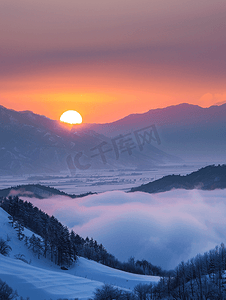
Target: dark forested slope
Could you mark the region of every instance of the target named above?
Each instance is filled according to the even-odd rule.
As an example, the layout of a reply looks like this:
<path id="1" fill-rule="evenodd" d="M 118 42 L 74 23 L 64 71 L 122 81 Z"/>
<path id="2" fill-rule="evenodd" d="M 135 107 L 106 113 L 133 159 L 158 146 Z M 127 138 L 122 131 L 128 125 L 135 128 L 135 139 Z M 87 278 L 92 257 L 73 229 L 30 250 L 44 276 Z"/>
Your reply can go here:
<path id="1" fill-rule="evenodd" d="M 169 175 L 155 181 L 131 189 L 131 192 L 140 191 L 150 193 L 155 193 L 169 191 L 173 189 L 185 189 L 189 190 L 194 189 L 211 190 L 218 189 L 222 189 L 226 188 L 226 165 L 222 165 L 214 166 L 216 165 L 211 165 L 200 169 L 185 176 L 177 175 Z"/>
<path id="2" fill-rule="evenodd" d="M 68 194 L 55 188 L 38 184 L 28 184 L 26 185 L 20 185 L 3 189 L 0 190 L 0 197 L 17 196 L 19 197 L 24 196 L 32 198 L 33 197 L 41 199 L 47 198 L 60 195 L 63 196 L 67 196 L 71 198 L 77 198 L 85 196 L 92 194 L 96 194 L 91 192 L 77 195 L 73 194 Z"/>

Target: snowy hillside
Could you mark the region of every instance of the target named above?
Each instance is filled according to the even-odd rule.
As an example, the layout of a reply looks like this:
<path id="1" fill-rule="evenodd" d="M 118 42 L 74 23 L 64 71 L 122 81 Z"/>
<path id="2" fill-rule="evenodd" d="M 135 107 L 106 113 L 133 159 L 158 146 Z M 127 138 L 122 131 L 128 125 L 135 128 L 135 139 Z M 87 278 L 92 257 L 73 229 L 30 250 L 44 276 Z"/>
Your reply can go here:
<path id="1" fill-rule="evenodd" d="M 21 261 L 1 256 L 0 261 L 1 268 L 0 269 L 0 275 L 1 279 L 14 289 L 16 289 L 20 295 L 24 297 L 29 296 L 31 300 L 52 299 L 56 299 L 64 297 L 71 298 L 78 298 L 84 300 L 91 296 L 96 287 L 100 287 L 102 282 L 88 280 L 88 279 L 67 274 L 63 274 L 60 272 L 52 271 L 42 268 L 34 267 L 25 263 Z"/>
<path id="2" fill-rule="evenodd" d="M 11 246 L 10 258 L 0 255 L 0 278 L 10 286 L 18 291 L 19 295 L 26 297 L 30 297 L 30 300 L 46 300 L 50 299 L 55 300 L 59 298 L 77 298 L 80 300 L 85 300 L 92 296 L 96 288 L 100 287 L 105 283 L 111 284 L 120 288 L 132 290 L 137 284 L 142 283 L 158 282 L 159 278 L 152 276 L 136 275 L 113 269 L 83 258 L 79 258 L 77 262 L 67 271 L 61 270 L 60 268 L 44 258 L 39 259 L 25 246 L 23 241 L 19 241 L 15 231 L 8 222 L 8 214 L 0 207 L 0 238 L 11 240 L 7 243 Z M 23 255 L 28 263 L 14 258 L 19 255 Z M 31 236 L 32 232 L 26 229 L 24 232 L 26 236 Z"/>

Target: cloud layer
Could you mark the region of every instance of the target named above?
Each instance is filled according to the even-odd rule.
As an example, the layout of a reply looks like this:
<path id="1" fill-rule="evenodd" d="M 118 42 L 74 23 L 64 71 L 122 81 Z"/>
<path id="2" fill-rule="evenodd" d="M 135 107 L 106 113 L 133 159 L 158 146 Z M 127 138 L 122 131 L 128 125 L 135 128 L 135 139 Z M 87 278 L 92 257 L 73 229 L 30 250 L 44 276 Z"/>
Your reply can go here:
<path id="1" fill-rule="evenodd" d="M 56 197 L 44 200 L 34 199 L 30 199 L 34 204 L 46 212 L 55 216 L 64 224 L 85 238 L 87 236 L 92 237 L 105 246 L 107 250 L 121 260 L 126 261 L 131 255 L 138 259 L 146 259 L 153 263 L 167 269 L 175 267 L 182 260 L 186 260 L 194 256 L 198 253 L 202 253 L 214 247 L 222 242 L 226 242 L 226 235 L 225 231 L 226 221 L 225 217 L 226 213 L 226 190 L 208 191 L 194 191 L 174 190 L 174 191 L 152 195 L 138 192 L 128 194 L 119 191 L 109 192 L 97 195 L 93 195 L 78 199 L 72 199 L 65 197 Z"/>

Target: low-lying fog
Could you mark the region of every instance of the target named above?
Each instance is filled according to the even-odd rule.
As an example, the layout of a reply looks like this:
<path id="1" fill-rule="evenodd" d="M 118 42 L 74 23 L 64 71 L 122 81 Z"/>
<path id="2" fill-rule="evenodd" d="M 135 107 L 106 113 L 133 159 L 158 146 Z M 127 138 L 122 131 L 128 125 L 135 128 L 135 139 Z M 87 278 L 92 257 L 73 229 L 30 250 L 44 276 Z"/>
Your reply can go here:
<path id="1" fill-rule="evenodd" d="M 148 194 L 139 192 L 133 193 L 127 193 L 120 191 L 107 192 L 78 199 L 73 199 L 60 196 L 42 200 L 33 198 L 28 198 L 33 204 L 51 215 L 52 214 L 71 229 L 85 238 L 87 236 L 92 237 L 104 245 L 107 250 L 121 260 L 126 261 L 131 255 L 138 259 L 146 259 L 155 265 L 159 265 L 166 269 L 174 268 L 179 262 L 184 261 L 198 254 L 209 250 L 222 242 L 226 243 L 226 190 L 204 191 L 194 190 L 190 191 L 182 190 L 172 190 L 174 191 L 156 194 Z"/>

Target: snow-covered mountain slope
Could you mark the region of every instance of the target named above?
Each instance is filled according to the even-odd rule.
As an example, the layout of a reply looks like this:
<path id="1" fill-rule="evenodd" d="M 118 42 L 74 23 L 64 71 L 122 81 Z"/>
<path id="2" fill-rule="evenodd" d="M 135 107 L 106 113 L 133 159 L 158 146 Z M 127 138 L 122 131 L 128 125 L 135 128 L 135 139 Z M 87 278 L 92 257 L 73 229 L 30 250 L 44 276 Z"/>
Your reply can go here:
<path id="1" fill-rule="evenodd" d="M 60 272 L 48 270 L 43 268 L 34 267 L 23 262 L 15 259 L 7 258 L 1 255 L 0 256 L 0 278 L 13 288 L 17 290 L 19 295 L 25 297 L 29 296 L 31 300 L 39 300 L 50 299 L 54 300 L 60 298 L 77 298 L 82 300 L 86 300 L 87 298 L 91 297 L 93 292 L 97 287 L 101 287 L 102 283 L 97 281 L 93 281 L 80 277 Z"/>
<path id="2" fill-rule="evenodd" d="M 80 257 L 74 268 L 68 271 L 74 275 L 87 278 L 91 280 L 97 280 L 102 282 L 106 284 L 110 284 L 116 286 L 132 290 L 136 285 L 140 283 L 145 284 L 151 283 L 156 283 L 159 281 L 159 277 L 155 276 L 148 276 L 140 275 L 129 273 L 108 267 L 93 261 Z"/>
<path id="3" fill-rule="evenodd" d="M 110 268 L 84 258 L 78 258 L 78 261 L 68 270 L 64 271 L 46 259 L 42 258 L 38 259 L 24 244 L 24 242 L 17 239 L 16 231 L 11 226 L 8 222 L 8 214 L 0 208 L 0 238 L 11 240 L 8 243 L 12 249 L 10 253 L 10 257 L 0 256 L 0 278 L 10 286 L 18 291 L 19 295 L 26 297 L 30 297 L 30 300 L 44 300 L 64 298 L 72 299 L 77 298 L 80 300 L 85 300 L 91 297 L 96 288 L 100 287 L 105 283 L 111 284 L 120 288 L 132 290 L 135 285 L 142 283 L 158 282 L 159 278 L 157 277 L 132 274 Z M 14 257 L 19 255 L 24 255 L 24 257 L 30 264 L 24 262 Z M 33 233 L 25 228 L 24 234 L 30 237 Z"/>

